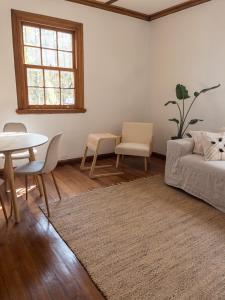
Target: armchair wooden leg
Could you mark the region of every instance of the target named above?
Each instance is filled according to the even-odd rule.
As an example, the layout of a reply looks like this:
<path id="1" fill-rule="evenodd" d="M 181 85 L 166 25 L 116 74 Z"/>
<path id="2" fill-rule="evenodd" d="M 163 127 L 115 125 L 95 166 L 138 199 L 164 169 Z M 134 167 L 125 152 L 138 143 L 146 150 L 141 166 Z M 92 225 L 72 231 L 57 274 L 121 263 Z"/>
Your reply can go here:
<path id="1" fill-rule="evenodd" d="M 117 157 L 116 164 L 116 168 L 120 167 L 119 166 L 120 154 L 118 154 Z"/>
<path id="2" fill-rule="evenodd" d="M 48 217 L 50 217 L 50 213 L 48 201 L 47 193 L 45 184 L 43 174 L 39 175 L 41 176 L 41 178 L 43 189 L 45 201 L 48 215 Z"/>
<path id="3" fill-rule="evenodd" d="M 53 171 L 51 173 L 54 183 L 56 189 L 60 200 L 61 200 L 61 196 L 58 185 L 57 184 L 56 178 L 55 177 Z"/>
<path id="4" fill-rule="evenodd" d="M 149 158 L 145 157 L 144 158 L 145 172 L 147 172 L 148 168 L 148 159 Z"/>
<path id="5" fill-rule="evenodd" d="M 1 189 L 0 192 L 0 201 L 2 208 L 3 213 L 6 221 L 8 223 L 7 213 L 5 207 L 3 199 L 3 193 Z"/>
<path id="6" fill-rule="evenodd" d="M 26 196 L 26 202 L 28 199 L 28 175 L 25 175 L 25 182 Z"/>

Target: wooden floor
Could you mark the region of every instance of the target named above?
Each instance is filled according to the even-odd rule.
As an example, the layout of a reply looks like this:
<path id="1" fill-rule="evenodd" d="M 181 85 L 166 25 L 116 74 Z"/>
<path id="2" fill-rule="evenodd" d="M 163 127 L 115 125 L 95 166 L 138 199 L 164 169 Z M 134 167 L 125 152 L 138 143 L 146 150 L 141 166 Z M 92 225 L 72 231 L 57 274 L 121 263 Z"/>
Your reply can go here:
<path id="1" fill-rule="evenodd" d="M 100 293 L 70 249 L 65 244 L 39 209 L 38 204 L 42 202 L 37 191 L 33 186 L 32 177 L 29 182 L 31 189 L 27 203 L 25 198 L 23 177 L 16 180 L 17 187 L 18 201 L 21 213 L 21 223 L 16 226 L 11 219 L 8 226 L 5 224 L 2 212 L 0 210 L 0 300 L 10 299 L 15 300 L 25 299 L 46 300 L 51 299 L 55 300 L 78 299 L 103 299 Z M 55 174 L 58 181 L 63 198 L 63 202 L 68 197 L 96 188 L 109 186 L 124 181 L 128 181 L 147 175 L 143 171 L 144 163 L 138 158 L 126 158 L 121 164 L 121 168 L 125 173 L 119 176 L 103 177 L 98 179 L 92 180 L 87 176 L 87 172 L 80 172 L 78 164 L 61 166 L 56 169 Z M 157 158 L 153 158 L 150 165 L 150 169 L 148 175 L 159 174 L 163 174 L 164 170 L 164 164 L 163 160 Z M 58 197 L 50 177 L 46 176 L 46 181 L 50 200 Z M 100 160 L 100 163 L 115 163 L 115 159 L 110 159 Z"/>

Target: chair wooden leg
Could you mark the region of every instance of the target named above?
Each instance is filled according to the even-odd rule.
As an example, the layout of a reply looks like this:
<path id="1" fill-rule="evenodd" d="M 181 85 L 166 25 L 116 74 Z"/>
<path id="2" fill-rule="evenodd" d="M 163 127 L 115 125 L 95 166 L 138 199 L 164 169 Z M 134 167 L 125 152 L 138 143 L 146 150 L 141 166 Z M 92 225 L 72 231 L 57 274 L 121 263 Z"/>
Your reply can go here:
<path id="1" fill-rule="evenodd" d="M 28 175 L 25 175 L 25 182 L 26 196 L 26 202 L 28 199 Z"/>
<path id="2" fill-rule="evenodd" d="M 8 219 L 7 214 L 4 203 L 3 198 L 3 193 L 1 189 L 0 192 L 0 201 L 2 208 L 5 219 L 8 224 Z"/>
<path id="3" fill-rule="evenodd" d="M 87 155 L 88 149 L 87 145 L 85 148 L 84 155 L 82 159 L 81 166 L 80 164 L 80 168 L 82 171 L 85 167 L 85 163 Z"/>
<path id="4" fill-rule="evenodd" d="M 61 200 L 61 196 L 59 188 L 57 184 L 56 178 L 55 177 L 53 171 L 51 173 L 54 183 L 56 189 L 60 200 Z"/>
<path id="5" fill-rule="evenodd" d="M 119 166 L 120 154 L 118 154 L 117 157 L 116 164 L 116 168 L 120 167 Z"/>
<path id="6" fill-rule="evenodd" d="M 12 217 L 13 213 L 13 204 L 10 200 L 10 219 Z"/>
<path id="7" fill-rule="evenodd" d="M 44 196 L 47 210 L 48 216 L 49 217 L 50 217 L 50 213 L 48 201 L 47 193 L 45 184 L 43 174 L 39 175 L 41 176 L 41 180 L 43 188 Z"/>
<path id="8" fill-rule="evenodd" d="M 35 181 L 36 181 L 38 189 L 39 189 L 40 195 L 41 197 L 43 194 L 43 193 L 41 181 L 38 175 L 33 175 L 36 177 Z M 29 151 L 29 160 L 30 162 L 35 161 L 35 157 L 33 149 L 34 148 L 30 148 Z"/>
<path id="9" fill-rule="evenodd" d="M 93 163 L 92 161 L 91 169 L 89 175 L 90 178 L 92 178 L 94 173 L 95 168 L 97 159 L 97 149 L 96 152 L 94 154 Z"/>
<path id="10" fill-rule="evenodd" d="M 145 173 L 146 171 L 147 173 L 148 167 L 148 162 L 147 157 L 144 157 Z"/>
<path id="11" fill-rule="evenodd" d="M 38 175 L 33 175 L 33 179 L 34 183 L 35 184 L 37 189 L 38 189 L 40 196 L 41 197 L 43 195 L 40 189 L 39 190 L 39 185 L 40 177 L 38 182 Z"/>
<path id="12" fill-rule="evenodd" d="M 4 173 L 5 187 L 5 192 L 7 193 L 10 189 L 9 184 L 9 180 L 7 174 L 8 167 L 6 158 L 5 160 L 4 167 Z"/>

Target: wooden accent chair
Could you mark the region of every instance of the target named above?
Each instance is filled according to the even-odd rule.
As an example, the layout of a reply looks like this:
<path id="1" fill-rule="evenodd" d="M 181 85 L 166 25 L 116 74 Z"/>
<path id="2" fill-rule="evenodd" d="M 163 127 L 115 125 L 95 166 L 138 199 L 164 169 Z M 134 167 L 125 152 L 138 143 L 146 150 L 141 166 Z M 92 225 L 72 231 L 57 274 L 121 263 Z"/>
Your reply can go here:
<path id="1" fill-rule="evenodd" d="M 8 219 L 6 211 L 3 200 L 3 190 L 4 180 L 0 179 L 0 201 L 2 209 L 6 222 L 8 222 Z"/>
<path id="2" fill-rule="evenodd" d="M 144 161 L 145 171 L 147 171 L 148 167 L 148 160 L 151 155 L 152 151 L 153 123 L 128 122 L 124 122 L 123 124 L 121 142 L 116 146 L 115 151 L 117 155 L 117 160 L 116 165 L 117 169 L 119 165 L 120 156 L 127 155 L 144 157 Z"/>
<path id="3" fill-rule="evenodd" d="M 49 144 L 46 156 L 45 161 L 32 161 L 22 166 L 15 169 L 15 174 L 20 175 L 25 175 L 26 193 L 26 200 L 28 195 L 27 177 L 29 176 L 36 175 L 41 177 L 41 180 L 43 188 L 45 201 L 47 209 L 48 216 L 50 217 L 50 212 L 48 203 L 48 199 L 45 182 L 44 181 L 44 174 L 48 174 L 51 173 L 56 190 L 61 201 L 61 196 L 53 171 L 57 164 L 58 160 L 59 144 L 62 134 L 57 134 L 57 135 L 53 137 Z"/>
<path id="4" fill-rule="evenodd" d="M 115 175 L 120 175 L 123 173 L 121 172 L 112 172 L 97 174 L 94 173 L 95 169 L 111 167 L 111 165 L 104 165 L 96 166 L 97 158 L 100 147 L 104 141 L 108 141 L 111 140 L 115 142 L 115 146 L 117 144 L 120 137 L 110 133 L 92 133 L 94 134 L 89 134 L 87 140 L 84 153 L 81 164 L 80 169 L 83 170 L 90 170 L 89 175 L 90 178 L 96 178 Z M 88 150 L 93 151 L 94 155 L 91 167 L 86 167 L 85 164 Z"/>

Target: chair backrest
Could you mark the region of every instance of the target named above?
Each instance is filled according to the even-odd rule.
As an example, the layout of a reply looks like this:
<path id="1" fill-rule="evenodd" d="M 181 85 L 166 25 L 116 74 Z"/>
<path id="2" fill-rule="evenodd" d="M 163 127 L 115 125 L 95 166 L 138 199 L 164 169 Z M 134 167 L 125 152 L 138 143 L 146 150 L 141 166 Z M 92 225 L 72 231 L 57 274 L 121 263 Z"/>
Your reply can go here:
<path id="1" fill-rule="evenodd" d="M 127 143 L 138 143 L 147 144 L 149 145 L 151 143 L 153 134 L 153 125 L 152 123 L 132 122 L 125 122 L 123 123 L 122 134 L 122 142 Z"/>
<path id="2" fill-rule="evenodd" d="M 47 152 L 43 169 L 43 173 L 49 173 L 54 170 L 57 164 L 59 157 L 59 144 L 62 134 L 63 133 L 60 133 L 53 137 L 49 144 Z"/>
<path id="3" fill-rule="evenodd" d="M 7 123 L 4 125 L 3 132 L 27 132 L 27 130 L 26 126 L 22 123 Z"/>

